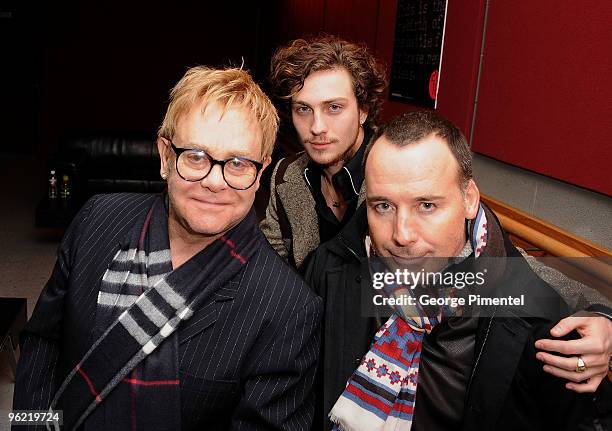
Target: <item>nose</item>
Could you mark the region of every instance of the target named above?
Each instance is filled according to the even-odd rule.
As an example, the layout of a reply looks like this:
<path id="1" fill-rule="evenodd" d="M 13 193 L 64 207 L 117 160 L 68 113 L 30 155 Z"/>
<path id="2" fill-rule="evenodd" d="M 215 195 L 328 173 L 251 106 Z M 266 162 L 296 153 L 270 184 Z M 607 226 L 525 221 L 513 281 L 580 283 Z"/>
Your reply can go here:
<path id="1" fill-rule="evenodd" d="M 409 246 L 414 244 L 418 239 L 417 229 L 417 225 L 413 217 L 408 214 L 398 214 L 396 219 L 394 228 L 393 233 L 393 241 L 399 246 Z"/>
<path id="2" fill-rule="evenodd" d="M 208 175 L 200 181 L 201 186 L 207 188 L 213 192 L 217 192 L 225 189 L 229 187 L 226 182 L 223 176 L 222 166 L 219 164 L 215 164 L 212 168 Z"/>
<path id="3" fill-rule="evenodd" d="M 327 132 L 327 127 L 325 119 L 323 114 L 320 110 L 315 110 L 313 117 L 313 121 L 311 125 L 311 133 L 314 135 L 319 135 L 323 134 Z"/>

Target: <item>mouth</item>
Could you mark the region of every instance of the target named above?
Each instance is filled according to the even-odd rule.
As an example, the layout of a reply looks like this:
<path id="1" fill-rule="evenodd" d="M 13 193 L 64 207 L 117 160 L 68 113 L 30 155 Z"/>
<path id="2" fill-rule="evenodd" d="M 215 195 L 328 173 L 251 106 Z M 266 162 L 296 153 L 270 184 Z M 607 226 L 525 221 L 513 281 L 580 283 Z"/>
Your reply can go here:
<path id="1" fill-rule="evenodd" d="M 391 256 L 395 262 L 402 263 L 402 264 L 411 265 L 422 262 L 426 259 L 426 255 L 413 256 L 399 255 L 392 254 Z"/>
<path id="2" fill-rule="evenodd" d="M 428 261 L 428 257 L 427 253 L 415 255 L 399 255 L 391 253 L 390 257 L 395 263 L 397 266 L 408 269 L 421 268 L 427 266 Z"/>
<path id="3" fill-rule="evenodd" d="M 425 253 L 421 253 L 417 255 L 399 255 L 391 254 L 390 257 L 396 266 L 404 270 L 413 271 L 419 271 L 423 270 L 429 272 L 438 272 L 452 263 L 452 259 L 445 257 L 436 257 L 433 253 L 427 252 Z"/>
<path id="4" fill-rule="evenodd" d="M 314 149 L 324 149 L 332 144 L 332 141 L 308 141 L 309 145 Z"/>
<path id="5" fill-rule="evenodd" d="M 232 204 L 228 202 L 214 200 L 210 199 L 192 198 L 193 202 L 194 201 L 200 206 L 211 208 L 219 208 L 230 205 Z"/>

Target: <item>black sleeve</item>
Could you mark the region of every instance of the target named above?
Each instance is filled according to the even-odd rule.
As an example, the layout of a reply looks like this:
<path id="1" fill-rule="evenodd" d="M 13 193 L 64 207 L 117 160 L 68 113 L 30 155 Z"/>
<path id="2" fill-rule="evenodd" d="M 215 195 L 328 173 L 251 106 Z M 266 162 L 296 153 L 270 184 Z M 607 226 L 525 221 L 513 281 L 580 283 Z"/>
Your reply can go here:
<path id="1" fill-rule="evenodd" d="M 31 317 L 20 336 L 20 349 L 21 353 L 18 365 L 13 400 L 13 410 L 47 410 L 57 389 L 57 365 L 59 357 L 62 329 L 64 301 L 67 292 L 71 267 L 79 234 L 79 226 L 86 221 L 94 203 L 93 197 L 85 205 L 77 215 L 66 232 L 57 252 L 57 258 L 53 271 L 40 296 Z"/>
<path id="2" fill-rule="evenodd" d="M 318 296 L 322 297 L 321 287 L 321 277 L 324 272 L 323 261 L 325 256 L 324 252 L 325 245 L 322 245 L 313 252 L 307 260 L 304 275 L 304 279 L 306 283 Z"/>
<path id="3" fill-rule="evenodd" d="M 611 309 L 605 305 L 601 304 L 592 304 L 586 308 L 586 311 L 588 311 L 599 314 L 612 320 L 612 309 Z"/>

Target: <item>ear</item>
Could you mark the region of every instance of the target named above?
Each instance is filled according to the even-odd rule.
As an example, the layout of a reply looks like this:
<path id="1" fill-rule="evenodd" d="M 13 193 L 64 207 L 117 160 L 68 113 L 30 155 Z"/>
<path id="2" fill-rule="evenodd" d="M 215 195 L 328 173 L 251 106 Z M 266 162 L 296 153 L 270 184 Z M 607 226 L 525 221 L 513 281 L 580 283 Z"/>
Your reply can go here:
<path id="1" fill-rule="evenodd" d="M 160 157 L 160 175 L 164 173 L 169 173 L 171 164 L 170 160 L 172 156 L 172 151 L 170 147 L 169 141 L 162 137 L 158 137 L 157 142 L 157 146 Z"/>
<path id="2" fill-rule="evenodd" d="M 363 125 L 367 119 L 368 115 L 368 111 L 361 108 L 359 108 L 359 119 L 360 125 Z"/>
<path id="3" fill-rule="evenodd" d="M 263 162 L 263 167 L 260 171 L 257 178 L 256 182 L 254 186 L 256 191 L 257 189 L 258 191 L 260 184 L 260 180 L 262 176 L 264 171 L 270 164 L 272 160 L 271 156 L 269 156 L 265 158 Z"/>
<path id="4" fill-rule="evenodd" d="M 473 179 L 470 179 L 466 188 L 464 192 L 465 213 L 465 218 L 471 220 L 477 216 L 480 202 L 480 195 L 479 190 L 475 183 Z"/>
<path id="5" fill-rule="evenodd" d="M 261 171 L 260 170 L 260 174 L 269 166 L 272 160 L 271 156 L 267 156 L 264 160 L 263 163 L 263 167 Z"/>

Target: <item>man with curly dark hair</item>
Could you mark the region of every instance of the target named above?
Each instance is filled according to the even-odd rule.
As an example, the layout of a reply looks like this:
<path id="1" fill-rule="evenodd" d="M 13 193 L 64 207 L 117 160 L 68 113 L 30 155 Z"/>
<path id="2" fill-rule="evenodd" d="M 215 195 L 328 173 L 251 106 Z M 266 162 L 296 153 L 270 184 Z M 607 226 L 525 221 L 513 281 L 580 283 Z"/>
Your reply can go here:
<path id="1" fill-rule="evenodd" d="M 270 79 L 274 98 L 285 118 L 291 118 L 297 136 L 305 151 L 280 160 L 272 173 L 270 201 L 261 227 L 272 246 L 284 258 L 298 268 L 303 268 L 306 258 L 319 244 L 332 238 L 349 220 L 364 197 L 362 161 L 366 146 L 373 134 L 386 86 L 385 70 L 365 46 L 330 36 L 323 36 L 307 40 L 298 39 L 277 50 L 272 59 Z"/>

